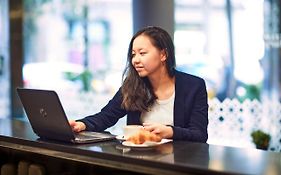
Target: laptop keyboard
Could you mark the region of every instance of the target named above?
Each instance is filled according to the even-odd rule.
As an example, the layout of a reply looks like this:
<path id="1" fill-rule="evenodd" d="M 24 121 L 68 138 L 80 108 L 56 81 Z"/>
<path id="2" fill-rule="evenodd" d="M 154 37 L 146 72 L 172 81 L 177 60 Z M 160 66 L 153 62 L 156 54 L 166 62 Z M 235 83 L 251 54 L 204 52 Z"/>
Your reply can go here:
<path id="1" fill-rule="evenodd" d="M 78 134 L 76 134 L 75 137 L 76 139 L 81 140 L 92 140 L 94 138 L 98 138 L 100 137 L 86 135 Z"/>
<path id="2" fill-rule="evenodd" d="M 101 138 L 101 139 L 103 138 L 107 138 L 114 137 L 113 135 L 104 133 L 92 132 L 86 131 L 85 131 L 75 134 L 75 137 L 78 139 L 84 140 L 86 139 Z"/>

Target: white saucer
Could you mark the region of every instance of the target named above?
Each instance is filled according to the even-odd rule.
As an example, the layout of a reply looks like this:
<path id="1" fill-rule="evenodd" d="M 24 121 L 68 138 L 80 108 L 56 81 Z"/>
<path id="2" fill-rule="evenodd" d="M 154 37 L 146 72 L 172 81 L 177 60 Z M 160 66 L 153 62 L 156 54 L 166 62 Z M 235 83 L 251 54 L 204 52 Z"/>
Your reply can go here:
<path id="1" fill-rule="evenodd" d="M 117 135 L 116 138 L 117 140 L 124 141 L 127 139 L 124 135 Z"/>
<path id="2" fill-rule="evenodd" d="M 170 139 L 163 139 L 159 142 L 157 142 L 147 141 L 142 144 L 135 144 L 129 141 L 126 141 L 122 142 L 122 145 L 129 147 L 140 148 L 144 148 L 156 146 L 167 143 L 173 141 Z"/>

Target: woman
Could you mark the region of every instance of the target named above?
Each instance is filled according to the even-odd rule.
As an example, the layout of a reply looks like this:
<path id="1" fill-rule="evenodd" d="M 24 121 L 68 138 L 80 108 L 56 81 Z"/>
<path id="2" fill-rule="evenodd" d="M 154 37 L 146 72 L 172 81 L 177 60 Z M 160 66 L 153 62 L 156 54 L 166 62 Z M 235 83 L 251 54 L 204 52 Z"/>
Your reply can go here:
<path id="1" fill-rule="evenodd" d="M 70 121 L 70 124 L 75 132 L 79 132 L 83 130 L 102 131 L 114 125 L 122 117 L 127 116 L 127 124 L 139 124 L 143 125 L 145 129 L 159 135 L 162 138 L 168 138 L 176 140 L 183 140 L 199 142 L 206 142 L 208 138 L 207 130 L 208 122 L 208 112 L 207 95 L 205 83 L 203 79 L 181 72 L 176 70 L 175 55 L 173 41 L 166 31 L 158 27 L 146 27 L 136 33 L 131 40 L 128 51 L 126 68 L 123 74 L 123 82 L 121 87 L 115 95 L 103 109 L 98 113 L 76 121 Z"/>

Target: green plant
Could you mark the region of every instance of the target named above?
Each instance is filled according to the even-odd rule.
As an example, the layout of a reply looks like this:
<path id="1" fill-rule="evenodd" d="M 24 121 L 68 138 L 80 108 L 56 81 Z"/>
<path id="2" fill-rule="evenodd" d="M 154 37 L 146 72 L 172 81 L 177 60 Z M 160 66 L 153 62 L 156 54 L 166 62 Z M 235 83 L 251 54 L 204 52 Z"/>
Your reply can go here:
<path id="1" fill-rule="evenodd" d="M 81 73 L 79 74 L 75 74 L 71 72 L 65 72 L 65 75 L 67 79 L 73 81 L 77 81 L 77 80 L 81 81 L 83 88 L 82 86 L 83 90 L 83 91 L 87 92 L 91 90 L 91 81 L 93 77 L 91 72 L 87 69 L 85 70 Z"/>
<path id="2" fill-rule="evenodd" d="M 255 144 L 257 149 L 261 149 L 266 150 L 268 149 L 271 138 L 271 136 L 270 135 L 266 133 L 261 130 L 256 130 L 252 132 L 251 135 L 252 138 L 254 143 Z"/>

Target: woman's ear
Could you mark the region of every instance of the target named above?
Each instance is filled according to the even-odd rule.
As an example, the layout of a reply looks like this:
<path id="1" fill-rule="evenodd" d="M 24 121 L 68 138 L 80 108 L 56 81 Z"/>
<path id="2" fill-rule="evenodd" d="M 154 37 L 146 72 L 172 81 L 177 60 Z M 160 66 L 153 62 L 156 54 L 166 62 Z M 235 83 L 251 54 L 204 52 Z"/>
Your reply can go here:
<path id="1" fill-rule="evenodd" d="M 166 61 L 167 57 L 168 57 L 168 53 L 167 53 L 166 49 L 162 49 L 161 52 L 161 61 L 164 61 L 162 62 Z"/>

